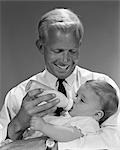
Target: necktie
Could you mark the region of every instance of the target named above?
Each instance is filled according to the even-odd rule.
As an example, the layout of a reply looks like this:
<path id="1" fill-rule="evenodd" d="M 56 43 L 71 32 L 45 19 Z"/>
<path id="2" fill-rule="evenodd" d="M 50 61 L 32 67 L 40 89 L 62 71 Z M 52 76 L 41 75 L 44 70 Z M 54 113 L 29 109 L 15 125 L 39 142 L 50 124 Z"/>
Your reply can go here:
<path id="1" fill-rule="evenodd" d="M 59 84 L 58 88 L 58 92 L 59 91 L 65 95 L 66 97 L 66 92 L 65 88 L 63 84 L 63 81 L 65 81 L 65 79 L 59 79 L 57 80 Z M 57 116 L 60 116 L 60 114 L 63 110 L 63 108 L 57 108 L 55 112 L 56 117 Z"/>
<path id="2" fill-rule="evenodd" d="M 63 81 L 65 81 L 65 79 L 58 79 L 59 84 L 58 88 L 58 92 L 59 91 L 65 95 L 66 97 L 66 92 L 65 88 L 63 84 Z"/>

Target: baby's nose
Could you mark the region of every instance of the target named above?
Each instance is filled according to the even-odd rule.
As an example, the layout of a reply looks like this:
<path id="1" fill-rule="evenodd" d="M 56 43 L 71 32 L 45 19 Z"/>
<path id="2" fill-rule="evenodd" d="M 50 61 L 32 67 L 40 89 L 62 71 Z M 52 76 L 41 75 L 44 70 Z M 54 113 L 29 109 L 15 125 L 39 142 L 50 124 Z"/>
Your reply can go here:
<path id="1" fill-rule="evenodd" d="M 77 103 L 77 97 L 75 97 L 74 99 L 73 97 L 73 102 L 74 104 Z"/>

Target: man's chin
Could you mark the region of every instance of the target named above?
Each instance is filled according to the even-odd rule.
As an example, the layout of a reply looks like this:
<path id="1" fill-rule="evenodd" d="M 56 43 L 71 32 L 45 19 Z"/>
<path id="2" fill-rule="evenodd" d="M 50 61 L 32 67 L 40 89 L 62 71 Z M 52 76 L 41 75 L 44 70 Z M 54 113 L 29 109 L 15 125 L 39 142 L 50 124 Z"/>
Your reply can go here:
<path id="1" fill-rule="evenodd" d="M 56 74 L 59 78 L 64 79 L 71 75 L 74 70 L 74 69 L 70 70 L 60 71 L 56 71 Z"/>
<path id="2" fill-rule="evenodd" d="M 64 79 L 68 77 L 70 75 L 67 75 L 59 73 L 60 74 L 56 74 L 56 77 L 60 79 Z"/>

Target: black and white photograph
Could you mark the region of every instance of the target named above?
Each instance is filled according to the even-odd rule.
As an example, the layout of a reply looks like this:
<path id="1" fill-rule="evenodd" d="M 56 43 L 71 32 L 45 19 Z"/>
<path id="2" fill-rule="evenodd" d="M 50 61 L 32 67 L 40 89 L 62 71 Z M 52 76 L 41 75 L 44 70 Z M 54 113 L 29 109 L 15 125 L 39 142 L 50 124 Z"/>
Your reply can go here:
<path id="1" fill-rule="evenodd" d="M 120 150 L 120 0 L 62 0 L 44 0 L 0 0 L 0 150 Z"/>

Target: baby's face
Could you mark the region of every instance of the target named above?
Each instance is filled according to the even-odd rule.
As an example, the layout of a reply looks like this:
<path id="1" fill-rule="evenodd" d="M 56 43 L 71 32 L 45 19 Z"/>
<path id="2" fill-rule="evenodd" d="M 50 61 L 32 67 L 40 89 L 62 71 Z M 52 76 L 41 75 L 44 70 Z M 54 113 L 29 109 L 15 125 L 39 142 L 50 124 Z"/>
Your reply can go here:
<path id="1" fill-rule="evenodd" d="M 98 95 L 96 95 L 96 93 L 89 87 L 84 86 L 86 85 L 82 85 L 79 89 L 76 96 L 73 106 L 73 107 L 70 112 L 70 115 L 73 116 L 94 116 L 98 110 L 101 110 L 100 99 Z"/>

